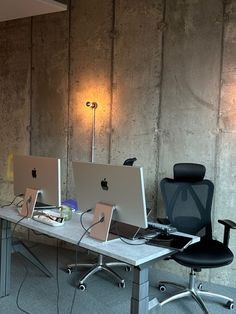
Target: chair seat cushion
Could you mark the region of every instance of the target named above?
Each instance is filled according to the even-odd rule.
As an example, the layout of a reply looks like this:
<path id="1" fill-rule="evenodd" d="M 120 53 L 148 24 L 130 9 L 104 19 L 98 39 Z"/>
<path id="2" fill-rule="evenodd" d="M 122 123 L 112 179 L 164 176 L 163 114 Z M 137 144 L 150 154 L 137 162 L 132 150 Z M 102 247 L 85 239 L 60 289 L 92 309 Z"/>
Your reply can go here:
<path id="1" fill-rule="evenodd" d="M 182 252 L 176 253 L 172 258 L 178 263 L 188 267 L 195 268 L 212 268 L 224 266 L 230 264 L 233 260 L 234 256 L 230 249 L 222 243 L 218 241 L 214 240 L 204 240 L 190 246 Z"/>

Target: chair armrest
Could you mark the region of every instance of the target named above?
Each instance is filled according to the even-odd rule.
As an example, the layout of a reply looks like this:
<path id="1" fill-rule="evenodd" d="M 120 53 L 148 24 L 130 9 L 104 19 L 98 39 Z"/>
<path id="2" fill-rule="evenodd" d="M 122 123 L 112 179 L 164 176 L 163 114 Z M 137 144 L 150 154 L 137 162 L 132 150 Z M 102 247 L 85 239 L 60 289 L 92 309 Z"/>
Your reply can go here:
<path id="1" fill-rule="evenodd" d="M 225 226 L 228 226 L 229 228 L 236 229 L 236 223 L 230 220 L 226 219 L 224 220 L 219 220 L 217 221 Z"/>
<path id="2" fill-rule="evenodd" d="M 230 220 L 226 219 L 224 220 L 218 220 L 219 223 L 223 224 L 225 228 L 224 231 L 224 242 L 223 242 L 227 247 L 229 243 L 230 233 L 230 229 L 236 229 L 236 223 Z"/>

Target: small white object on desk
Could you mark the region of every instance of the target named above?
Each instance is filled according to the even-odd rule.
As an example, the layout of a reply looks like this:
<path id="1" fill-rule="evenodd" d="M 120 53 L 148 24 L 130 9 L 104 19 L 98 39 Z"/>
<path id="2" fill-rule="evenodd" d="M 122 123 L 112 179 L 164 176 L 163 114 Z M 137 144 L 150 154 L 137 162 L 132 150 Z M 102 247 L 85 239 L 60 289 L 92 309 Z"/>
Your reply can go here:
<path id="1" fill-rule="evenodd" d="M 63 226 L 64 224 L 64 220 L 65 219 L 61 218 L 60 217 L 61 221 L 54 220 L 51 216 L 51 218 L 48 216 L 42 214 L 36 215 L 35 215 L 32 217 L 34 221 L 35 220 L 43 223 L 54 227 Z M 55 219 L 57 218 L 56 216 Z"/>

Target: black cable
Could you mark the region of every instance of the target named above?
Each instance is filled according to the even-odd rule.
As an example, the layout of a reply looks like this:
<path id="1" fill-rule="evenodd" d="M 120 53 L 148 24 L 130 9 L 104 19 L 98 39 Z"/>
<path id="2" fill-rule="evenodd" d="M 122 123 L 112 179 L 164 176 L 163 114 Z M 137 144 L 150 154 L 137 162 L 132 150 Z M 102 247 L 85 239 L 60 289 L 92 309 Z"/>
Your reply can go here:
<path id="1" fill-rule="evenodd" d="M 28 205 L 30 198 L 26 201 L 26 207 L 27 211 L 26 215 L 19 219 L 15 224 L 12 230 L 12 237 L 13 239 L 13 235 L 18 224 L 26 218 L 28 218 L 29 209 Z"/>
<path id="2" fill-rule="evenodd" d="M 125 239 L 118 235 L 120 240 L 125 243 L 129 245 L 135 245 L 133 246 L 143 245 L 147 243 L 147 240 L 145 240 L 145 241 L 141 243 L 137 243 L 127 242 Z M 131 241 L 133 241 L 132 239 Z"/>
<path id="3" fill-rule="evenodd" d="M 140 245 L 146 244 L 147 240 L 143 241 L 145 242 L 139 243 L 137 243 L 127 242 L 123 237 L 122 238 L 118 229 L 118 224 L 115 224 L 116 229 L 116 233 L 121 241 L 129 245 L 137 245 L 135 246 Z M 132 239 L 131 241 L 133 241 Z"/>
<path id="4" fill-rule="evenodd" d="M 28 312 L 22 308 L 19 304 L 19 298 L 21 290 L 26 279 L 28 275 L 28 269 L 25 263 L 22 260 L 22 263 L 25 269 L 25 274 L 19 288 L 17 293 L 16 302 L 17 308 L 21 310 L 23 312 L 27 314 L 31 314 L 32 313 Z"/>
<path id="5" fill-rule="evenodd" d="M 25 269 L 25 274 L 22 280 L 19 288 L 17 293 L 16 302 L 17 308 L 22 311 L 22 312 L 27 314 L 31 314 L 32 313 L 28 312 L 22 308 L 21 307 L 19 304 L 19 299 L 20 293 L 24 283 L 25 282 L 28 275 L 28 269 L 26 263 L 21 258 L 21 261 Z M 12 233 L 12 245 L 14 252 L 20 254 L 15 250 L 13 240 L 13 235 L 18 224 L 23 220 L 28 217 L 28 214 L 29 210 L 28 206 L 29 198 L 26 202 L 26 204 L 27 212 L 25 216 L 24 216 L 16 222 L 13 228 Z"/>
<path id="6" fill-rule="evenodd" d="M 19 304 L 19 299 L 21 290 L 28 276 L 29 272 L 27 266 L 27 264 L 23 261 L 25 260 L 21 260 L 22 263 L 25 269 L 25 274 L 19 288 L 17 293 L 16 304 L 19 309 L 26 314 L 30 314 L 32 313 L 28 312 L 22 308 Z M 60 314 L 59 305 L 60 288 L 59 283 L 59 250 L 58 239 L 57 242 L 57 246 L 56 263 L 56 267 L 57 271 L 56 275 L 57 289 L 57 313 Z M 19 223 L 26 218 L 28 218 L 29 208 L 28 206 L 29 198 L 26 202 L 27 214 L 18 220 L 14 226 L 12 233 L 12 239 L 16 228 Z M 38 233 L 33 230 L 32 231 L 37 235 L 43 235 L 49 238 L 53 238 L 49 236 L 41 233 Z M 14 252 L 19 253 L 14 249 L 14 245 L 13 243 L 13 248 Z"/>
<path id="7" fill-rule="evenodd" d="M 77 266 L 78 265 L 77 261 L 78 257 L 78 248 L 83 238 L 90 229 L 96 225 L 104 221 L 104 217 L 103 216 L 100 220 L 94 223 L 87 228 L 85 228 L 83 227 L 85 231 L 84 232 L 77 243 L 76 247 L 75 256 L 75 265 Z M 75 286 L 72 302 L 70 312 L 70 314 L 72 314 L 73 309 L 75 301 L 76 294 L 77 288 L 77 286 Z M 76 271 L 76 272 L 78 271 L 78 267 L 76 267 Z M 84 213 L 83 211 L 83 214 L 87 212 L 86 210 Z"/>
<path id="8" fill-rule="evenodd" d="M 1 205 L 2 208 L 5 207 L 11 206 L 18 197 L 22 197 L 24 195 L 20 194 L 16 196 L 15 196 L 11 202 L 7 204 Z"/>
<path id="9" fill-rule="evenodd" d="M 18 290 L 16 300 L 16 304 L 18 309 L 19 309 L 23 312 L 27 314 L 31 314 L 32 313 L 28 312 L 22 308 L 19 304 L 19 298 L 21 290 L 26 279 L 28 275 L 28 269 L 25 263 L 23 261 L 22 263 L 25 269 L 25 274 Z"/>
<path id="10" fill-rule="evenodd" d="M 60 312 L 59 306 L 60 294 L 59 277 L 59 245 L 58 240 L 57 238 L 56 262 L 56 275 L 57 293 L 57 313 L 59 314 Z M 20 290 L 21 290 L 24 283 L 28 275 L 28 270 L 25 264 L 24 263 L 25 270 L 26 268 L 26 273 L 18 291 L 18 298 L 19 300 L 19 296 Z M 53 237 L 49 236 L 42 233 L 39 233 L 33 230 L 30 230 L 36 235 L 43 235 L 51 239 L 55 237 Z M 20 308 L 17 303 L 18 308 L 28 314 L 31 314 L 27 312 L 26 312 L 21 308 Z M 24 216 L 23 218 L 18 221 L 17 224 L 25 218 Z"/>
<path id="11" fill-rule="evenodd" d="M 92 209 L 87 209 L 86 211 L 82 212 L 82 214 L 80 216 L 80 222 L 83 229 L 86 230 L 86 228 L 83 223 L 83 218 L 84 214 L 88 213 L 92 211 Z"/>

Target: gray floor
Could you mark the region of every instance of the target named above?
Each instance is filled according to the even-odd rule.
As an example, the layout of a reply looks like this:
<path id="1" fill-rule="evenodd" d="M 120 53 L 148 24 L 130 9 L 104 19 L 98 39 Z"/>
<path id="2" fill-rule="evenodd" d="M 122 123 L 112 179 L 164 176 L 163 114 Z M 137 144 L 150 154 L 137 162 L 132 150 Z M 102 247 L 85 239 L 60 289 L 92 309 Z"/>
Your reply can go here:
<path id="1" fill-rule="evenodd" d="M 12 271 L 11 292 L 9 296 L 0 299 L 0 313 L 9 314 L 27 313 L 34 314 L 55 314 L 59 313 L 64 314 L 70 313 L 89 314 L 116 314 L 120 313 L 124 314 L 128 314 L 130 310 L 130 300 L 132 284 L 132 272 L 126 272 L 122 269 L 119 269 L 119 273 L 126 279 L 126 289 L 118 288 L 116 284 L 105 275 L 101 273 L 92 277 L 87 283 L 87 291 L 83 292 L 74 288 L 78 274 L 68 275 L 64 270 L 65 265 L 75 260 L 75 253 L 64 249 L 59 249 L 58 269 L 57 273 L 57 252 L 55 248 L 49 247 L 42 245 L 36 245 L 31 248 L 41 259 L 54 275 L 54 278 L 48 278 L 43 275 L 34 267 L 29 263 L 24 263 L 22 258 L 14 253 L 12 257 Z M 197 305 L 190 298 L 185 300 L 177 301 L 167 305 L 160 310 L 152 310 L 150 314 L 159 313 L 165 314 L 168 313 L 185 314 L 194 313 L 198 314 L 202 312 Z M 179 278 L 174 278 L 163 272 L 158 274 L 151 272 L 150 277 L 151 284 L 150 291 L 150 298 L 157 297 L 161 300 L 165 298 L 168 294 L 159 292 L 155 286 L 159 278 L 163 279 L 182 280 Z M 215 314 L 232 313 L 236 313 L 235 309 L 230 311 L 219 304 L 208 301 L 206 303 L 210 313 Z M 212 285 L 210 289 L 216 292 L 220 291 L 236 300 L 236 289 Z M 20 286 L 27 270 L 28 274 L 20 291 Z M 75 300 L 72 313 L 71 311 L 74 293 L 75 295 Z M 57 308 L 57 294 L 59 286 L 59 299 Z M 19 292 L 18 303 L 22 310 L 17 307 L 17 296 Z M 89 257 L 85 253 L 84 259 Z M 93 258 L 90 254 L 89 258 Z"/>

